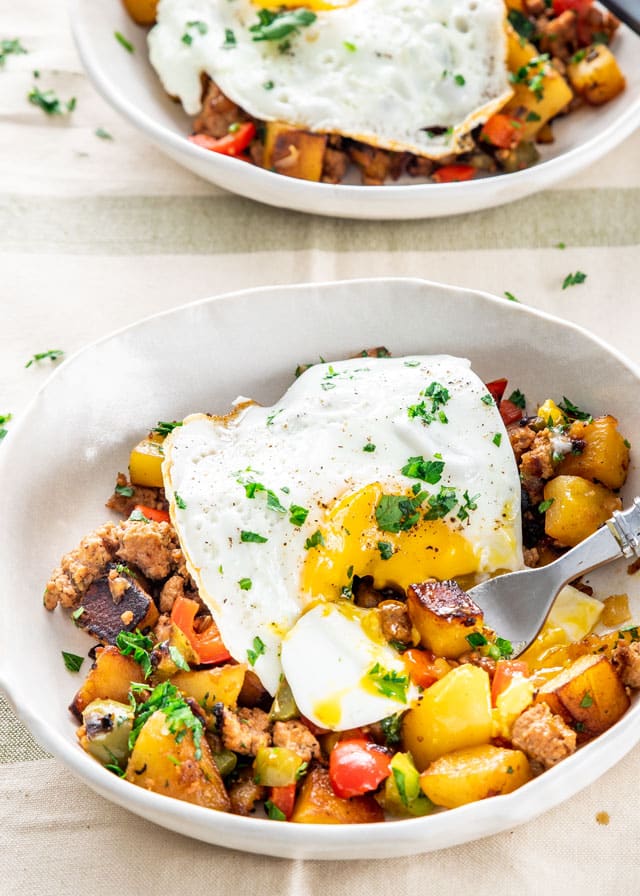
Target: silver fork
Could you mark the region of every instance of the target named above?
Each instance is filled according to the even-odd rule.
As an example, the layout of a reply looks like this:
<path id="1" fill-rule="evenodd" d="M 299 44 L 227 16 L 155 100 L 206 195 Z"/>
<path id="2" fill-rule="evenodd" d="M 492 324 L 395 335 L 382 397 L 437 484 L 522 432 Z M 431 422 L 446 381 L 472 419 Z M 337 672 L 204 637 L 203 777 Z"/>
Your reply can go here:
<path id="1" fill-rule="evenodd" d="M 631 507 L 624 511 L 614 511 L 613 517 L 591 536 L 547 566 L 505 574 L 475 586 L 468 593 L 483 611 L 486 625 L 495 631 L 497 635 L 510 641 L 514 649 L 513 657 L 523 652 L 540 631 L 559 592 L 565 585 L 592 570 L 622 557 L 640 559 L 640 498 L 636 497 Z"/>

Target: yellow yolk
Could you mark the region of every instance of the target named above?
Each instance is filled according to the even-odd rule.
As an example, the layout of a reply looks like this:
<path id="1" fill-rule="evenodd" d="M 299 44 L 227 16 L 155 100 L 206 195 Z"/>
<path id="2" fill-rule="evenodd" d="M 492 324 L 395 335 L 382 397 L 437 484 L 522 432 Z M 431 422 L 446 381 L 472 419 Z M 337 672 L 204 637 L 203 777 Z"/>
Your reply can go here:
<path id="1" fill-rule="evenodd" d="M 385 491 L 380 483 L 372 483 L 344 497 L 333 505 L 320 528 L 322 542 L 308 550 L 302 573 L 302 588 L 304 593 L 332 600 L 340 596 L 343 588 L 350 585 L 353 576 L 372 576 L 375 588 L 395 586 L 405 589 L 411 584 L 432 577 L 442 580 L 473 573 L 478 570 L 478 558 L 472 546 L 460 532 L 455 531 L 441 519 L 427 521 L 422 518 L 410 529 L 396 533 L 381 530 L 376 519 L 376 508 Z M 383 559 L 391 551 L 390 559 Z M 411 491 L 406 497 L 413 498 Z"/>
<path id="2" fill-rule="evenodd" d="M 252 0 L 253 5 L 274 11 L 279 11 L 283 9 L 292 9 L 302 7 L 314 11 L 326 11 L 343 8 L 354 4 L 358 0 L 326 0 Z"/>

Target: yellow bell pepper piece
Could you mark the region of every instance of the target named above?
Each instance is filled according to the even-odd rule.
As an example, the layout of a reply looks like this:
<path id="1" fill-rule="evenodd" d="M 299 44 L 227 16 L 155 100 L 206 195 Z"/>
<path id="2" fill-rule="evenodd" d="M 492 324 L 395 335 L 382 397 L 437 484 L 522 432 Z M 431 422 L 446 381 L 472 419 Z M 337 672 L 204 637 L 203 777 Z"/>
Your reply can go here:
<path id="1" fill-rule="evenodd" d="M 152 436 L 141 441 L 131 452 L 129 462 L 130 479 L 133 484 L 148 487 L 163 487 L 163 480 L 161 467 L 163 459 L 162 439 Z"/>

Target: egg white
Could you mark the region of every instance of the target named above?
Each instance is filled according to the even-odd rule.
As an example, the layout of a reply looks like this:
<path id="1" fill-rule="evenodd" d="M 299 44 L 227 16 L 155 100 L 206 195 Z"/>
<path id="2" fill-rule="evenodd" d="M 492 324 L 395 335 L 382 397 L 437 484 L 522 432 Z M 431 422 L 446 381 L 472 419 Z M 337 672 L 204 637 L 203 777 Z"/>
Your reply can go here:
<path id="1" fill-rule="evenodd" d="M 255 40 L 250 28 L 258 22 L 258 8 L 248 0 L 159 0 L 156 25 L 148 36 L 150 59 L 168 93 L 179 98 L 188 114 L 197 114 L 201 105 L 201 73 L 205 71 L 226 95 L 256 119 L 282 121 L 314 132 L 342 134 L 389 150 L 406 151 L 436 159 L 461 150 L 464 137 L 507 101 L 512 93 L 506 67 L 505 8 L 502 0 L 358 0 L 347 7 L 317 12 L 317 20 L 282 41 Z M 202 33 L 188 22 L 202 22 Z"/>
<path id="2" fill-rule="evenodd" d="M 409 358 L 363 358 L 313 366 L 297 379 L 279 402 L 268 408 L 243 402 L 226 418 L 192 415 L 165 440 L 163 473 L 170 510 L 190 571 L 219 628 L 230 653 L 238 662 L 253 658 L 255 670 L 268 692 L 275 693 L 282 671 L 280 650 L 283 639 L 316 596 L 301 591 L 302 570 L 311 551 L 307 540 L 322 527 L 336 500 L 377 481 L 390 493 L 406 493 L 416 481 L 400 473 L 409 457 L 441 455 L 445 465 L 438 485 L 420 484 L 432 495 L 444 485 L 476 497 L 477 508 L 462 522 L 453 511 L 445 523 L 474 546 L 479 575 L 522 566 L 520 531 L 520 486 L 518 473 L 504 425 L 481 380 L 471 370 L 468 361 L 447 356 Z M 434 380 L 449 390 L 445 424 L 439 421 L 426 425 L 407 411 Z M 291 523 L 291 505 L 309 510 L 303 526 Z M 263 542 L 242 542 L 243 530 L 268 539 Z M 335 600 L 340 594 L 325 594 L 326 600 Z M 374 451 L 362 450 L 368 444 L 376 445 Z"/>

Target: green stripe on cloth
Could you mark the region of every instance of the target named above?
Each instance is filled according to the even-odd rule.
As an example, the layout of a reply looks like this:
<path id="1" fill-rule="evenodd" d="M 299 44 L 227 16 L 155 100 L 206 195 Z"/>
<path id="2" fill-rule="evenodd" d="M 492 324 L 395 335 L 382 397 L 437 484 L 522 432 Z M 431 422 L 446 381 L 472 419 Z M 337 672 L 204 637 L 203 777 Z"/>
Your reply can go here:
<path id="1" fill-rule="evenodd" d="M 0 200 L 0 253 L 57 253 L 99 255 L 247 253 L 261 251 L 318 249 L 323 251 L 348 252 L 468 250 L 553 247 L 557 242 L 569 242 L 573 246 L 626 246 L 640 243 L 640 188 L 549 191 L 497 208 L 456 217 L 414 221 L 372 222 L 322 218 L 269 207 L 227 194 L 214 197 L 85 197 L 74 199 L 31 197 L 8 197 Z"/>
<path id="2" fill-rule="evenodd" d="M 33 761 L 48 758 L 49 754 L 37 743 L 27 729 L 17 718 L 4 697 L 0 693 L 0 765 L 15 762 Z"/>

